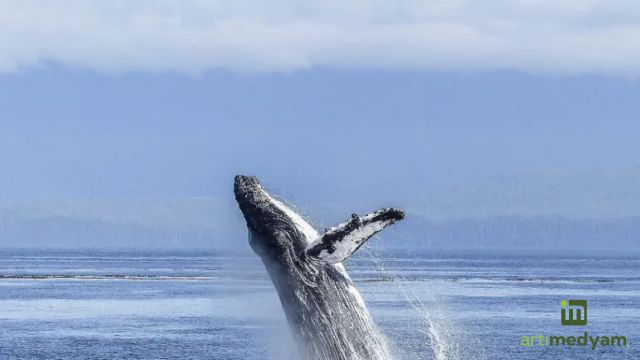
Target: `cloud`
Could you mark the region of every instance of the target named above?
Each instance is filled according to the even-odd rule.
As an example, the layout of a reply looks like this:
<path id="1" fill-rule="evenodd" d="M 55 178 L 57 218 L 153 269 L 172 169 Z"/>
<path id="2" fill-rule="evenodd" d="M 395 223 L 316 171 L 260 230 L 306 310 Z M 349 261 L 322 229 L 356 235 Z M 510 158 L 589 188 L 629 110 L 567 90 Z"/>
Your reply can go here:
<path id="1" fill-rule="evenodd" d="M 197 73 L 211 69 L 230 69 L 236 71 L 287 71 L 316 67 L 384 69 L 476 70 L 513 69 L 526 71 L 567 74 L 582 73 L 609 73 L 635 76 L 640 73 L 640 2 L 632 0 L 361 0 L 326 0 L 319 2 L 292 0 L 239 0 L 227 1 L 205 0 L 14 0 L 0 1 L 0 72 L 10 72 L 52 62 L 104 72 L 141 71 L 172 71 Z"/>

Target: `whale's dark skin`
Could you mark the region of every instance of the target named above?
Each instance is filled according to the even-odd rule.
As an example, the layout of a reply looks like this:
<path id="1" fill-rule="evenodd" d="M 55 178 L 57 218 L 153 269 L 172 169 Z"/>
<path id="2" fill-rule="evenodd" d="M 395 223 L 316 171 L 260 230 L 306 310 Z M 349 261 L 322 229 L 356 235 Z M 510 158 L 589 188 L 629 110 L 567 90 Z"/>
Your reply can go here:
<path id="1" fill-rule="evenodd" d="M 320 235 L 297 213 L 267 193 L 254 176 L 236 176 L 234 186 L 235 197 L 246 220 L 249 231 L 249 242 L 255 253 L 261 258 L 279 296 L 281 304 L 293 334 L 301 346 L 302 356 L 306 359 L 356 360 L 361 359 L 374 360 L 391 358 L 386 343 L 373 322 L 360 295 L 340 263 L 329 263 L 327 259 L 334 259 L 346 245 L 350 254 L 374 233 L 391 223 L 404 217 L 404 213 L 396 209 L 384 209 L 361 218 L 355 217 L 346 223 L 331 229 L 324 235 Z M 341 245 L 341 241 L 351 244 Z"/>

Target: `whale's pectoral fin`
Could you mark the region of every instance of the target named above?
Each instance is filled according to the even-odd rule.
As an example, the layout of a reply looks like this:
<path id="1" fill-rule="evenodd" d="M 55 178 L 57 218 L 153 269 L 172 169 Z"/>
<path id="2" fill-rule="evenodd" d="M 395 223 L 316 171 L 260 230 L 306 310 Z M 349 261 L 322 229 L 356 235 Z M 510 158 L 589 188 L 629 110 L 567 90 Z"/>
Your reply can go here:
<path id="1" fill-rule="evenodd" d="M 360 217 L 354 213 L 350 220 L 335 227 L 329 229 L 322 235 L 305 249 L 305 253 L 312 258 L 320 259 L 331 264 L 342 262 L 346 259 L 371 237 L 389 225 L 404 218 L 404 211 L 392 208 L 385 208 Z"/>

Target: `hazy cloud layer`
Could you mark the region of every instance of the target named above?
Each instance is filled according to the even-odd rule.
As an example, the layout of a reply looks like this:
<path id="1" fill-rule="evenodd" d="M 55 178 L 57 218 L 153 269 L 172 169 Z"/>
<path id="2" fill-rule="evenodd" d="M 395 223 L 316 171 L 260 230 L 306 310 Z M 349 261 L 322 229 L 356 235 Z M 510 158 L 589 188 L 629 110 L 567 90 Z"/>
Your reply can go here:
<path id="1" fill-rule="evenodd" d="M 135 1 L 5 0 L 0 2 L 0 72 L 9 72 L 51 61 L 100 71 L 115 72 L 131 70 L 197 72 L 218 68 L 246 71 L 284 71 L 314 67 L 475 70 L 480 69 L 516 69 L 535 72 L 568 73 L 613 73 L 636 76 L 640 71 L 640 2 L 629 0 L 399 0 L 392 1 L 328 0 L 313 3 L 294 0 L 237 0 L 229 1 L 199 0 Z"/>

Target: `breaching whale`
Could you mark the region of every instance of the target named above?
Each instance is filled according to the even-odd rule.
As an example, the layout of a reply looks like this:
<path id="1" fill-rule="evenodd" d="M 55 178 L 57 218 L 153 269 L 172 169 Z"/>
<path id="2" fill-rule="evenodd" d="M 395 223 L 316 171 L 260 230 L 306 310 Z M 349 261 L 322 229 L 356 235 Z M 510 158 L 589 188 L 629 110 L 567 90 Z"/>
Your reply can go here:
<path id="1" fill-rule="evenodd" d="M 261 258 L 277 292 L 291 330 L 301 348 L 302 356 L 307 359 L 340 360 L 387 360 L 391 358 L 386 342 L 377 329 L 360 294 L 353 284 L 341 262 L 347 258 L 372 236 L 387 226 L 404 218 L 404 211 L 388 207 L 363 216 L 353 215 L 348 221 L 331 228 L 320 234 L 301 216 L 291 208 L 269 194 L 260 184 L 256 176 L 235 176 L 234 189 L 235 197 L 244 216 L 249 230 L 249 242 L 255 253 Z"/>

